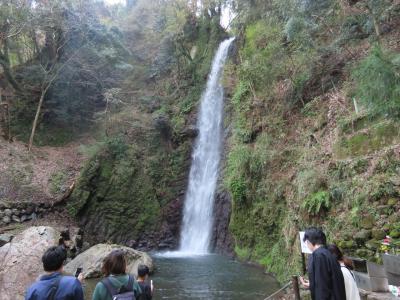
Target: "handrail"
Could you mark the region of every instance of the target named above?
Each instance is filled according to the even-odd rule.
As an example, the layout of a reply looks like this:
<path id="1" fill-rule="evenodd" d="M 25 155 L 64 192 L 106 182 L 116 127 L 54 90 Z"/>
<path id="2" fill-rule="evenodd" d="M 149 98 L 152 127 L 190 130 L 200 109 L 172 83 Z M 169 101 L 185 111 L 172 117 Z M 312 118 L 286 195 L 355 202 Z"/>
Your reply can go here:
<path id="1" fill-rule="evenodd" d="M 289 282 L 280 289 L 279 290 L 275 292 L 271 295 L 264 299 L 265 300 L 271 300 L 273 296 L 274 297 L 275 296 L 286 289 L 291 285 L 292 285 L 292 281 Z"/>

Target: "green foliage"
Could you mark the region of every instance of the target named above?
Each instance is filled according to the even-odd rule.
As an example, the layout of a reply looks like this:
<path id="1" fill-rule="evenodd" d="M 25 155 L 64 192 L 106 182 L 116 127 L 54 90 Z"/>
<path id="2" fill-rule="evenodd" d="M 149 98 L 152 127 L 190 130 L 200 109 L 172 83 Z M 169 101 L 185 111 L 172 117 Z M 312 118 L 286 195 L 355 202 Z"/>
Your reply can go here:
<path id="1" fill-rule="evenodd" d="M 375 46 L 368 57 L 361 61 L 360 65 L 355 68 L 352 73 L 353 80 L 357 83 L 356 95 L 370 110 L 372 114 L 381 114 L 396 117 L 400 115 L 400 77 L 399 73 L 400 67 L 400 56 L 383 50 L 379 46 Z"/>
<path id="2" fill-rule="evenodd" d="M 240 260 L 242 260 L 247 261 L 250 257 L 250 253 L 251 255 L 250 249 L 246 248 L 241 248 L 237 245 L 235 245 L 235 250 L 234 248 L 235 253 Z"/>
<path id="3" fill-rule="evenodd" d="M 252 164 L 251 153 L 247 147 L 243 146 L 243 147 L 236 149 L 229 154 L 227 165 L 227 178 L 226 182 L 229 190 L 235 203 L 241 205 L 246 203 L 247 185 L 246 175 L 250 170 L 250 164 Z"/>
<path id="4" fill-rule="evenodd" d="M 327 210 L 329 209 L 331 205 L 330 200 L 330 194 L 326 191 L 321 191 L 314 193 L 306 198 L 305 197 L 304 201 L 302 205 L 302 208 L 312 215 L 317 215 L 323 210 Z"/>
<path id="5" fill-rule="evenodd" d="M 299 200 L 302 200 L 317 192 L 326 187 L 326 178 L 324 174 L 320 170 L 316 169 L 308 168 L 310 169 L 303 170 L 298 173 L 296 180 L 297 192 L 297 196 Z"/>
<path id="6" fill-rule="evenodd" d="M 284 31 L 286 38 L 289 42 L 293 43 L 301 47 L 305 47 L 306 48 L 312 46 L 312 39 L 310 34 L 313 29 L 313 25 L 307 22 L 306 18 L 295 16 L 289 19 L 285 26 Z"/>
<path id="7" fill-rule="evenodd" d="M 281 40 L 282 38 L 281 27 L 277 24 L 271 23 L 267 23 L 263 21 L 259 21 L 247 27 L 246 32 L 246 43 L 243 52 L 246 59 L 241 67 L 239 75 L 242 80 L 254 84 L 256 90 L 262 87 L 264 90 L 272 84 L 274 79 L 283 72 L 283 68 L 282 64 L 278 63 L 283 57 Z"/>
<path id="8" fill-rule="evenodd" d="M 33 120 L 41 94 L 46 91 L 39 119 L 38 134 L 35 140 L 37 145 L 61 145 L 70 141 L 78 134 L 90 127 L 94 113 L 104 109 L 105 103 L 103 92 L 114 84 L 129 69 L 127 61 L 130 53 L 123 45 L 121 32 L 116 29 L 110 29 L 103 25 L 97 17 L 97 13 L 92 13 L 97 5 L 92 1 L 79 2 L 72 0 L 67 1 L 53 1 L 51 10 L 46 3 L 35 6 L 23 5 L 13 8 L 13 12 L 9 15 L 18 16 L 21 12 L 24 16 L 17 19 L 11 40 L 3 46 L 5 53 L 20 56 L 20 65 L 8 72 L 7 80 L 11 83 L 13 77 L 20 88 L 16 90 L 10 109 L 11 113 L 11 132 L 20 139 L 26 140 L 30 132 Z M 13 47 L 15 42 L 19 47 Z M 45 43 L 39 42 L 42 38 Z M 3 13 L 3 5 L 0 10 Z"/>

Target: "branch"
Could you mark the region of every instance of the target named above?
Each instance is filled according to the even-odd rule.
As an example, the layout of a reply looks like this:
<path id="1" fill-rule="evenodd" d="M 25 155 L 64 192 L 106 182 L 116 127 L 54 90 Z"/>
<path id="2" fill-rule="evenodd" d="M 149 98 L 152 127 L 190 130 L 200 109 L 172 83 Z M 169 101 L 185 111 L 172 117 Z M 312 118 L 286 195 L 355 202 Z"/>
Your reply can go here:
<path id="1" fill-rule="evenodd" d="M 25 27 L 26 23 L 22 25 L 17 32 L 14 33 L 6 36 L 5 38 L 8 39 L 18 35 L 21 33 L 23 28 Z"/>

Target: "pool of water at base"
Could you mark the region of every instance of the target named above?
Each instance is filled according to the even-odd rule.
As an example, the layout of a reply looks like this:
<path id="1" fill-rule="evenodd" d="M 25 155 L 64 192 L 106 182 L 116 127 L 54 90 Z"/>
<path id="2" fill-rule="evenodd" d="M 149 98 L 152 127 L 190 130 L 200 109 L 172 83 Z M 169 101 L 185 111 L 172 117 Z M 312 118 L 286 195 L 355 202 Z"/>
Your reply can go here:
<path id="1" fill-rule="evenodd" d="M 241 300 L 245 299 L 262 300 L 279 288 L 279 284 L 272 276 L 264 274 L 263 270 L 259 268 L 238 262 L 224 256 L 216 255 L 193 256 L 179 257 L 165 257 L 158 255 L 153 255 L 154 263 L 156 267 L 154 274 L 150 276 L 155 287 L 154 300 L 165 299 L 183 300 L 192 299 L 222 300 Z M 91 295 L 97 280 L 87 280 L 85 289 L 86 299 L 91 299 Z"/>

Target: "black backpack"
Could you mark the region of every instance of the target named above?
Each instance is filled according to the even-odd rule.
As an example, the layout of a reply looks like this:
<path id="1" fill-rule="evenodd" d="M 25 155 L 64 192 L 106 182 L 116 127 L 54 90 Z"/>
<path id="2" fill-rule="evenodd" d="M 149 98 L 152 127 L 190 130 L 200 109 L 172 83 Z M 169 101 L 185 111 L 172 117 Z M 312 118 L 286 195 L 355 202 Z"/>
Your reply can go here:
<path id="1" fill-rule="evenodd" d="M 135 294 L 133 288 L 134 280 L 132 276 L 128 275 L 129 277 L 127 285 L 123 286 L 118 290 L 113 286 L 109 277 L 104 278 L 101 282 L 106 288 L 108 292 L 112 297 L 113 300 L 136 300 Z"/>

